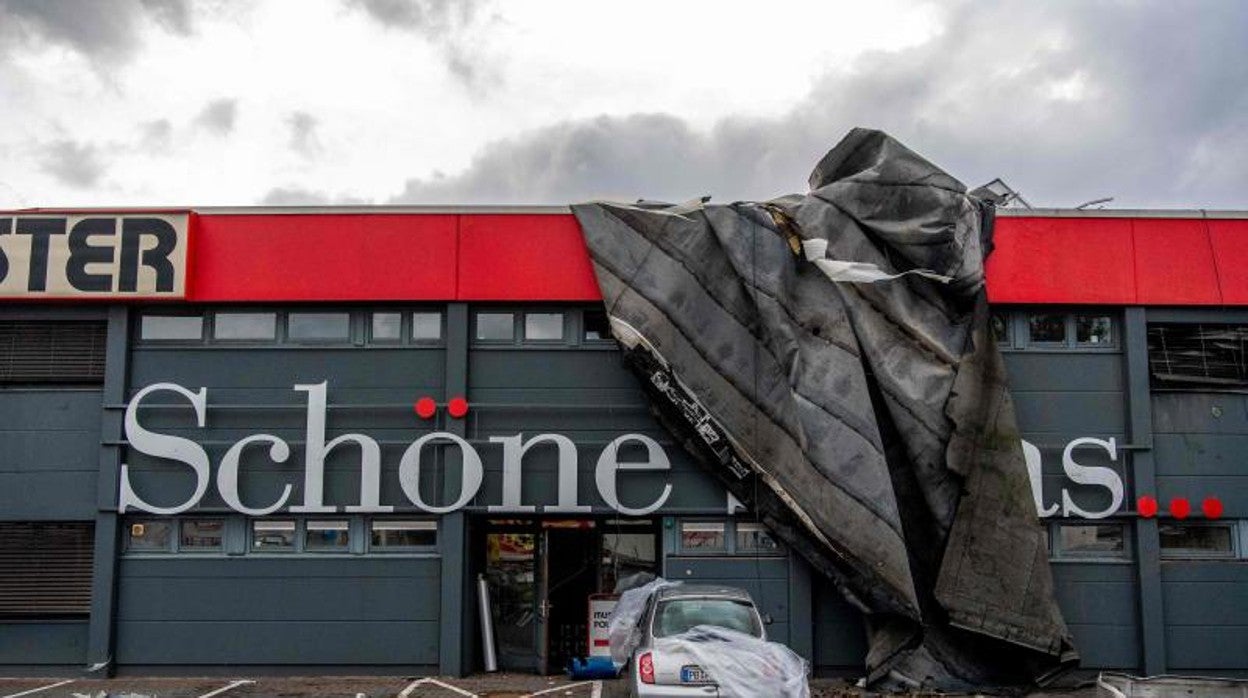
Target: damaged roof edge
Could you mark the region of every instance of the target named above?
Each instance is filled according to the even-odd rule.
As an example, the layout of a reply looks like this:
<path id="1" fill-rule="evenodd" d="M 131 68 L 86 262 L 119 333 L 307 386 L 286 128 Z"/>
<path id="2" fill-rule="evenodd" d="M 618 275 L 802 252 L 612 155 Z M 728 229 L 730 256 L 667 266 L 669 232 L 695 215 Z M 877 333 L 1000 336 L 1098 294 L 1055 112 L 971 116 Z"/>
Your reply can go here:
<path id="1" fill-rule="evenodd" d="M 375 215 L 390 214 L 416 214 L 435 215 L 458 214 L 500 215 L 515 214 L 540 215 L 571 215 L 571 205 L 368 205 L 346 206 L 167 206 L 133 207 L 43 207 L 0 210 L 0 214 L 10 215 L 17 214 L 35 215 L 58 213 L 122 213 L 189 212 L 208 215 L 302 215 L 335 214 Z M 1248 219 L 1248 210 L 1186 209 L 1096 209 L 1044 208 L 1020 209 L 1000 208 L 995 210 L 998 217 L 1021 218 L 1146 218 L 1173 219 Z"/>

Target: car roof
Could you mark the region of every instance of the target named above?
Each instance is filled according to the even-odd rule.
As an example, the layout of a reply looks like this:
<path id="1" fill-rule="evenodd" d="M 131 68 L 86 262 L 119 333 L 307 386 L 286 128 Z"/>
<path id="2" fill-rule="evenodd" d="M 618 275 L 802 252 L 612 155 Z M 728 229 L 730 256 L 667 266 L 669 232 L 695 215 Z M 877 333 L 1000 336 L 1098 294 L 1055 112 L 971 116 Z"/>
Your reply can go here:
<path id="1" fill-rule="evenodd" d="M 692 584 L 683 583 L 659 589 L 655 597 L 662 599 L 702 597 L 712 596 L 717 597 L 728 597 L 752 602 L 752 598 L 748 592 L 741 588 L 721 585 L 705 584 Z"/>

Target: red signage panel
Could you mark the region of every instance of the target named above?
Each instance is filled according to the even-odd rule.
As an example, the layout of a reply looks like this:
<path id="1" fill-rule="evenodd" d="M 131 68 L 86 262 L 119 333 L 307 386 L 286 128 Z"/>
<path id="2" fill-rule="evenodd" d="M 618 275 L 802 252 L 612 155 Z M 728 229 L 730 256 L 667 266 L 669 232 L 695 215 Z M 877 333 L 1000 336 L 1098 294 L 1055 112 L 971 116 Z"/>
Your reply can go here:
<path id="1" fill-rule="evenodd" d="M 206 215 L 197 215 L 190 300 L 205 302 L 447 300 L 455 297 L 457 215 L 349 214 L 288 214 Z"/>

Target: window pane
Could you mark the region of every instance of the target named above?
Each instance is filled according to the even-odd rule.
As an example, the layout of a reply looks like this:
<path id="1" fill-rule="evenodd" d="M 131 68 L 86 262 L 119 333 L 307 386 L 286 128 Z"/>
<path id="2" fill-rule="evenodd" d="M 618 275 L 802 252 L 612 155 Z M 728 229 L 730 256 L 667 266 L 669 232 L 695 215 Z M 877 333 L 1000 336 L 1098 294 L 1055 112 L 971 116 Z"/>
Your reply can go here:
<path id="1" fill-rule="evenodd" d="M 216 314 L 214 320 L 214 335 L 215 339 L 232 340 L 273 340 L 276 336 L 276 317 L 274 313 L 240 313 L 229 312 Z"/>
<path id="2" fill-rule="evenodd" d="M 681 524 L 681 549 L 695 551 L 725 551 L 725 523 L 702 523 L 686 522 Z"/>
<path id="3" fill-rule="evenodd" d="M 564 317 L 562 313 L 525 313 L 525 340 L 562 340 L 564 335 Z"/>
<path id="4" fill-rule="evenodd" d="M 143 552 L 147 551 L 156 552 L 166 552 L 171 550 L 171 544 L 173 533 L 172 521 L 166 520 L 146 520 L 132 523 L 129 527 L 126 549 L 130 551 Z"/>
<path id="5" fill-rule="evenodd" d="M 779 552 L 779 547 L 776 541 L 763 525 L 755 523 L 738 523 L 736 529 L 736 552 L 765 553 L 774 553 Z"/>
<path id="6" fill-rule="evenodd" d="M 1058 546 L 1061 553 L 1079 555 L 1118 555 L 1125 552 L 1125 528 L 1117 524 L 1104 524 L 1100 525 L 1061 525 L 1058 529 Z"/>
<path id="7" fill-rule="evenodd" d="M 296 525 L 294 521 L 253 521 L 252 528 L 252 550 L 262 552 L 288 552 L 294 550 Z"/>
<path id="8" fill-rule="evenodd" d="M 288 339 L 296 341 L 315 341 L 348 340 L 350 336 L 350 319 L 348 313 L 291 313 L 288 318 Z"/>
<path id="9" fill-rule="evenodd" d="M 1029 319 L 1029 337 L 1031 342 L 1051 342 L 1060 343 L 1065 341 L 1065 316 L 1058 314 L 1050 315 L 1032 315 Z"/>
<path id="10" fill-rule="evenodd" d="M 583 318 L 584 340 L 606 340 L 612 338 L 606 313 L 600 310 L 587 310 L 583 312 Z"/>
<path id="11" fill-rule="evenodd" d="M 1009 319 L 1007 315 L 993 312 L 990 316 L 990 329 L 995 339 L 999 344 L 1007 342 L 1009 338 Z"/>
<path id="12" fill-rule="evenodd" d="M 476 317 L 476 339 L 481 340 L 512 340 L 514 336 L 514 322 L 512 313 L 479 313 Z"/>
<path id="13" fill-rule="evenodd" d="M 203 336 L 203 317 L 198 315 L 145 315 L 141 319 L 141 338 L 147 340 L 201 340 Z"/>
<path id="14" fill-rule="evenodd" d="M 371 336 L 373 341 L 398 341 L 401 337 L 401 313 L 372 313 Z"/>
<path id="15" fill-rule="evenodd" d="M 666 637 L 685 632 L 698 625 L 715 625 L 758 637 L 763 634 L 755 607 L 747 601 L 723 598 L 693 598 L 660 601 L 655 611 L 652 629 L 654 637 Z"/>
<path id="16" fill-rule="evenodd" d="M 1076 342 L 1082 344 L 1108 344 L 1112 342 L 1112 323 L 1110 318 L 1106 316 L 1076 316 Z"/>
<path id="17" fill-rule="evenodd" d="M 436 312 L 418 312 L 413 314 L 412 339 L 416 341 L 437 341 L 441 339 L 442 329 L 442 321 L 441 314 Z"/>
<path id="18" fill-rule="evenodd" d="M 310 551 L 344 551 L 348 549 L 349 527 L 349 521 L 308 521 L 306 525 L 306 535 L 304 549 Z"/>
<path id="19" fill-rule="evenodd" d="M 432 521 L 373 521 L 371 525 L 371 548 L 396 548 L 429 547 L 437 546 L 437 523 Z"/>
<path id="20" fill-rule="evenodd" d="M 1172 523 L 1159 525 L 1160 547 L 1164 556 L 1181 556 L 1185 554 L 1204 555 L 1229 555 L 1233 553 L 1232 530 L 1230 526 L 1208 526 Z"/>
<path id="21" fill-rule="evenodd" d="M 1148 328 L 1148 349 L 1151 378 L 1155 387 L 1176 388 L 1193 388 L 1211 390 L 1241 390 L 1248 387 L 1248 325 L 1208 324 L 1150 324 Z"/>
<path id="22" fill-rule="evenodd" d="M 180 524 L 180 530 L 179 551 L 208 551 L 221 550 L 223 546 L 224 521 L 220 520 L 182 520 Z"/>

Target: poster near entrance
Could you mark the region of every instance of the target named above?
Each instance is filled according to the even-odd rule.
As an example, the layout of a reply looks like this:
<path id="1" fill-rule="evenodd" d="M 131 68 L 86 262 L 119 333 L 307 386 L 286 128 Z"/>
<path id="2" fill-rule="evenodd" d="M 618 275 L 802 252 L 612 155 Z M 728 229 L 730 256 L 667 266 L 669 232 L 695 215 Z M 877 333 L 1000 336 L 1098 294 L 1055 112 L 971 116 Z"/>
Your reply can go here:
<path id="1" fill-rule="evenodd" d="M 609 629 L 609 619 L 619 600 L 619 594 L 594 594 L 589 597 L 588 606 L 588 614 L 589 630 L 587 639 L 589 656 L 610 656 Z"/>
<path id="2" fill-rule="evenodd" d="M 485 575 L 493 602 L 492 612 L 499 667 L 505 670 L 534 671 L 545 674 L 560 672 L 575 658 L 600 654 L 606 647 L 596 648 L 594 641 L 594 608 L 602 615 L 602 640 L 617 582 L 640 572 L 653 574 L 657 571 L 658 527 L 652 519 L 487 519 L 482 522 Z"/>

